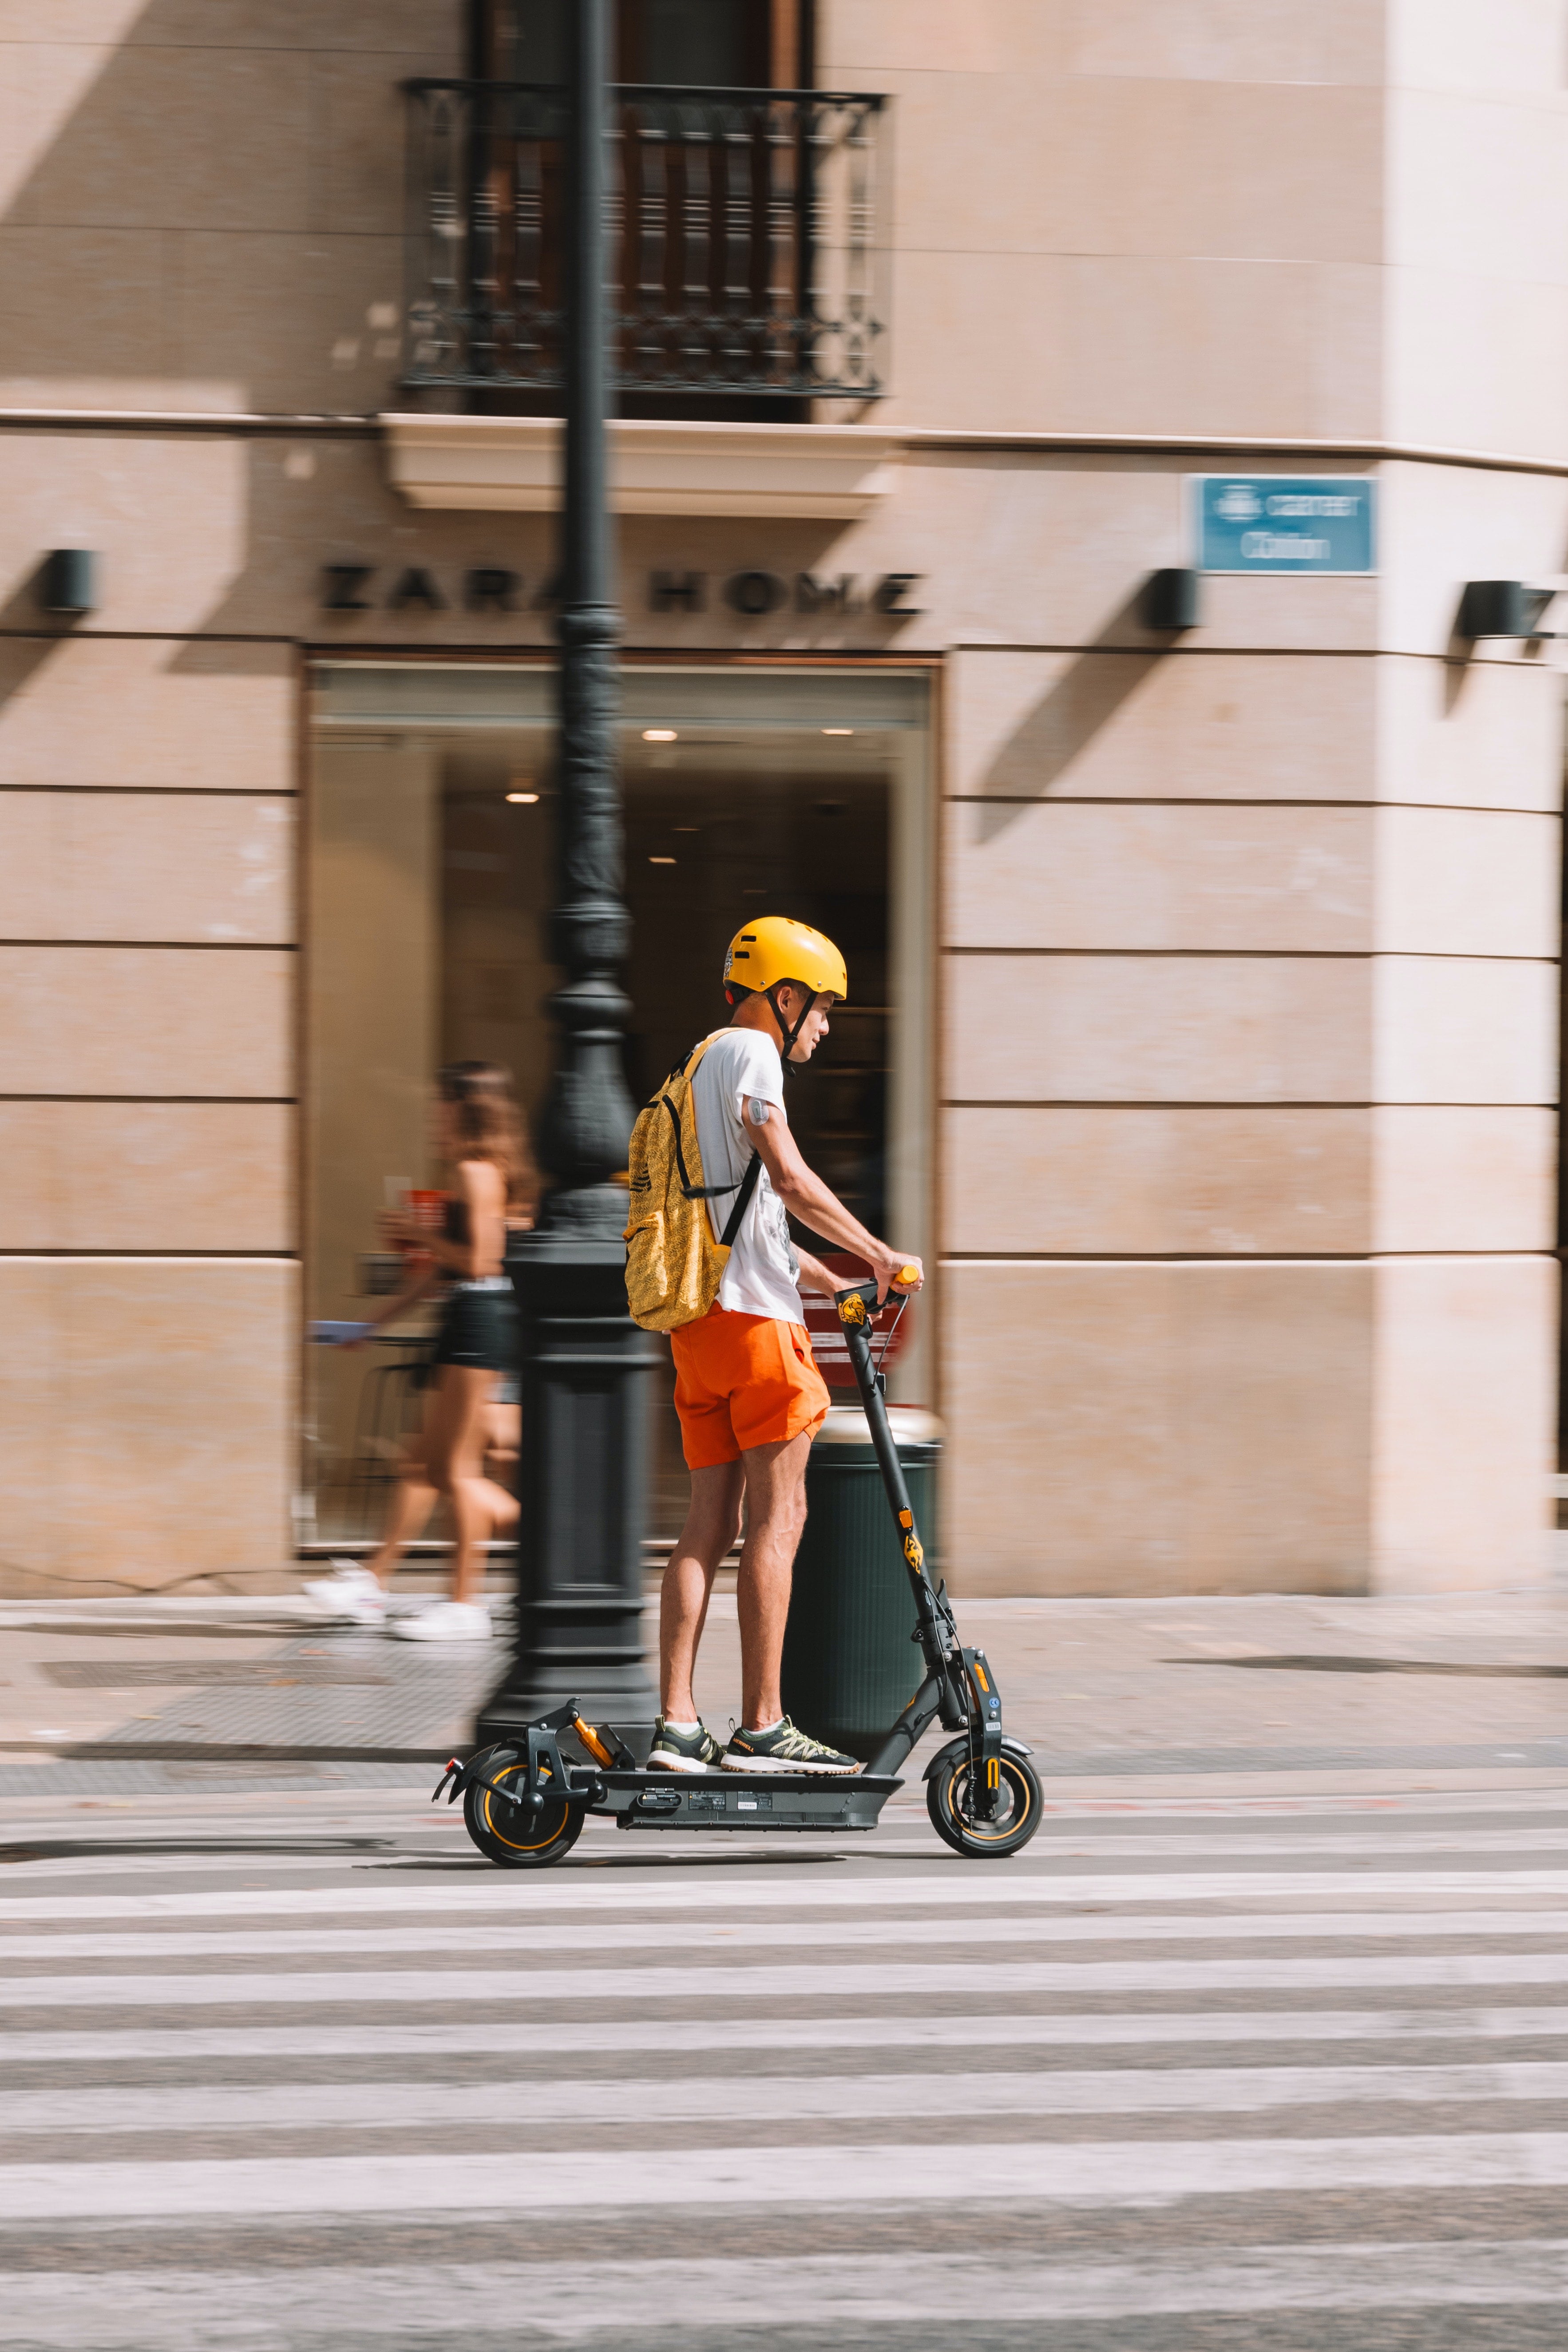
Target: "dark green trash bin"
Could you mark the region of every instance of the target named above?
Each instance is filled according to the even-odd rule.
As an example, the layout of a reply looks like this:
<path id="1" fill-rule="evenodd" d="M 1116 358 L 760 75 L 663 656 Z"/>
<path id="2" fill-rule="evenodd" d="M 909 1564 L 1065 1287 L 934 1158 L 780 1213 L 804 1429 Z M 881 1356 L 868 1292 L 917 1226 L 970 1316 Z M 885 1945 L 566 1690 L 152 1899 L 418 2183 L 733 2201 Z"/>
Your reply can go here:
<path id="1" fill-rule="evenodd" d="M 924 1678 L 924 1659 L 913 1639 L 916 1616 L 907 1572 L 863 1414 L 858 1408 L 834 1408 L 812 1448 L 807 1474 L 808 1519 L 796 1560 L 782 1663 L 782 1700 L 787 1714 L 809 1734 L 868 1761 Z M 890 1415 L 917 1526 L 929 1552 L 934 1546 L 940 1426 L 933 1414 L 910 1408 L 892 1408 Z"/>

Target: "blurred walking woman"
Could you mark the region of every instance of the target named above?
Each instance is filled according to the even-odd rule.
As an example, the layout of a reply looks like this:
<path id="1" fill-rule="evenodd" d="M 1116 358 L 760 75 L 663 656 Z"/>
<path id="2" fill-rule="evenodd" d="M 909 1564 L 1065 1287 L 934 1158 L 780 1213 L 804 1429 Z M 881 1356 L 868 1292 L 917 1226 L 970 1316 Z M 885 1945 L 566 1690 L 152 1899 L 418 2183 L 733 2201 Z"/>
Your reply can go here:
<path id="1" fill-rule="evenodd" d="M 432 1264 L 421 1280 L 389 1304 L 376 1323 L 391 1323 L 441 1284 L 449 1286 L 434 1356 L 423 1443 L 406 1458 L 385 1539 L 370 1563 L 333 1562 L 334 1575 L 305 1589 L 324 1611 L 361 1622 L 378 1622 L 386 1615 L 385 1589 L 402 1548 L 418 1533 L 439 1494 L 448 1501 L 455 1541 L 452 1598 L 389 1620 L 386 1630 L 401 1638 L 428 1641 L 487 1640 L 491 1621 L 479 1597 L 484 1568 L 482 1545 L 517 1518 L 516 1498 L 485 1474 L 485 1454 L 497 1441 L 498 1381 L 512 1374 L 516 1360 L 516 1304 L 504 1265 L 507 1224 L 530 1224 L 537 1186 L 508 1072 L 485 1061 L 465 1061 L 444 1067 L 436 1081 L 436 1148 L 451 1171 L 451 1192 L 438 1237 L 408 1215 L 393 1214 L 383 1220 L 388 1237 L 427 1253 Z"/>

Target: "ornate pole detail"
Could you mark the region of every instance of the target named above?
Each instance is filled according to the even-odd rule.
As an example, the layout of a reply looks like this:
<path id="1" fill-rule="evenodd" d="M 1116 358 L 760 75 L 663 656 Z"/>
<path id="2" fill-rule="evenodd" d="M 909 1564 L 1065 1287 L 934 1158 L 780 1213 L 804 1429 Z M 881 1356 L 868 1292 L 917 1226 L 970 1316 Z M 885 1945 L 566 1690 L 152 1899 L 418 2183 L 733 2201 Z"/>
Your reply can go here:
<path id="1" fill-rule="evenodd" d="M 572 602 L 561 614 L 560 725 L 559 762 L 559 903 L 549 919 L 549 950 L 567 977 L 548 1005 L 561 1033 L 559 1059 L 538 1136 L 542 1165 L 558 1181 L 549 1205 L 549 1222 L 619 1237 L 625 1220 L 625 1191 L 612 1181 L 624 1168 L 633 1110 L 621 1066 L 621 1038 L 632 1009 L 617 981 L 629 941 L 629 919 L 620 897 L 622 877 L 621 812 L 615 777 L 618 616 L 609 604 Z"/>
<path id="2" fill-rule="evenodd" d="M 605 436 L 609 373 L 606 227 L 609 0 L 575 0 L 568 176 L 570 213 L 564 341 L 567 422 L 559 683 L 558 903 L 548 922 L 548 950 L 565 977 L 548 1007 L 559 1031 L 559 1061 L 539 1132 L 540 1160 L 555 1182 L 536 1231 L 517 1241 L 509 1261 L 520 1308 L 522 1433 L 517 1655 L 480 1717 L 479 1737 L 497 1739 L 570 1696 L 617 1724 L 636 1743 L 651 1731 L 654 1700 L 643 1668 L 640 1629 L 645 1475 L 645 1379 L 653 1352 L 627 1313 L 622 1237 L 627 1195 L 614 1179 L 625 1167 L 633 1108 L 621 1069 L 621 1040 L 630 1009 L 618 981 L 628 941 L 617 753 L 619 616 L 613 599 Z"/>

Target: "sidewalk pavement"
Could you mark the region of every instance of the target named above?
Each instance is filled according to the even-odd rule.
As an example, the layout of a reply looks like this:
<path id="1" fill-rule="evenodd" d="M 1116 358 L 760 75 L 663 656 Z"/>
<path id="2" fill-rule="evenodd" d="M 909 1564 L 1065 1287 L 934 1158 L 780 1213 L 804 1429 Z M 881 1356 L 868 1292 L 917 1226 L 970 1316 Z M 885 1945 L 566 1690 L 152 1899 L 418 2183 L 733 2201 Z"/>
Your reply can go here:
<path id="1" fill-rule="evenodd" d="M 975 1600 L 956 1604 L 964 1637 L 986 1649 L 1000 1683 L 1009 1728 L 1031 1742 L 1050 1801 L 1116 1804 L 1160 1798 L 1557 1786 L 1568 1780 L 1568 1596 L 1535 1591 L 1369 1600 L 1289 1597 L 1105 1601 Z M 324 1626 L 296 1596 L 21 1601 L 0 1603 L 0 1813 L 55 1801 L 66 1806 L 268 1790 L 306 1792 L 427 1787 L 502 1669 L 511 1622 L 501 1613 L 492 1644 L 437 1650 Z M 698 1686 L 706 1718 L 721 1730 L 738 1704 L 738 1655 L 734 1596 L 716 1593 Z"/>

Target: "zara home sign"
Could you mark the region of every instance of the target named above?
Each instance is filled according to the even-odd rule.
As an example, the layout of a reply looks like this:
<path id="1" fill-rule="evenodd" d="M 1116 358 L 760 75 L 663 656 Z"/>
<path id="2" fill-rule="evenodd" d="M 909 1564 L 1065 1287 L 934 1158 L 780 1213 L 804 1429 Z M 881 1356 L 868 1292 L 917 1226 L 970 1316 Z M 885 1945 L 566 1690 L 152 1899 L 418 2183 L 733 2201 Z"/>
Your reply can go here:
<path id="1" fill-rule="evenodd" d="M 654 614 L 707 611 L 711 598 L 742 617 L 763 617 L 780 612 L 847 616 L 860 613 L 913 618 L 918 610 L 911 596 L 922 575 L 900 572 L 827 578 L 802 572 L 787 575 L 762 569 L 744 569 L 715 579 L 701 571 L 653 569 L 645 576 L 645 608 Z M 552 608 L 559 600 L 559 583 L 550 577 L 530 585 L 519 572 L 498 566 L 477 566 L 444 577 L 422 565 L 393 572 L 358 562 L 333 562 L 321 566 L 321 608 L 340 613 L 466 610 L 476 614 Z"/>
<path id="2" fill-rule="evenodd" d="M 1375 570 L 1375 483 L 1368 477 L 1349 478 L 1218 475 L 1191 478 L 1197 570 L 1212 573 L 1307 573 L 1336 575 L 1369 574 Z"/>

